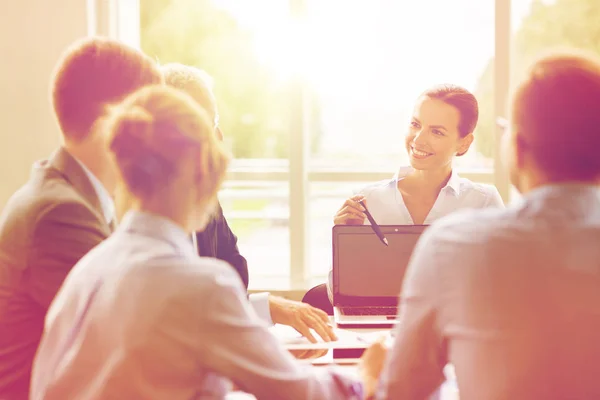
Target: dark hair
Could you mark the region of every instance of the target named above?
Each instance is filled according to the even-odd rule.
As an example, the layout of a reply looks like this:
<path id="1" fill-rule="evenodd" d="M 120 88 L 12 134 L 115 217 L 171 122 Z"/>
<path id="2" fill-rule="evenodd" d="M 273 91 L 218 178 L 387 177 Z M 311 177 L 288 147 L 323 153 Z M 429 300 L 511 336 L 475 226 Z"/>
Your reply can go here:
<path id="1" fill-rule="evenodd" d="M 66 50 L 58 64 L 52 84 L 52 101 L 56 117 L 64 137 L 76 141 L 81 141 L 88 137 L 94 125 L 105 112 L 108 105 L 120 101 L 133 91 L 150 84 L 160 84 L 164 82 L 161 71 L 152 59 L 139 51 L 114 39 L 98 37 L 88 37 L 77 41 Z"/>
<path id="2" fill-rule="evenodd" d="M 458 128 L 459 133 L 462 138 L 466 136 L 474 131 L 478 121 L 479 113 L 478 103 L 474 95 L 467 90 L 459 86 L 450 84 L 437 85 L 424 91 L 421 95 L 434 99 L 440 100 L 454 107 L 459 111 L 460 117 Z"/>
<path id="3" fill-rule="evenodd" d="M 553 180 L 594 180 L 600 176 L 600 158 L 597 153 L 600 146 L 600 114 L 597 107 L 600 102 L 600 58 L 594 54 L 569 49 L 565 51 L 554 51 L 549 54 L 544 54 L 533 63 L 513 95 L 512 118 L 518 137 L 529 150 L 541 169 Z"/>

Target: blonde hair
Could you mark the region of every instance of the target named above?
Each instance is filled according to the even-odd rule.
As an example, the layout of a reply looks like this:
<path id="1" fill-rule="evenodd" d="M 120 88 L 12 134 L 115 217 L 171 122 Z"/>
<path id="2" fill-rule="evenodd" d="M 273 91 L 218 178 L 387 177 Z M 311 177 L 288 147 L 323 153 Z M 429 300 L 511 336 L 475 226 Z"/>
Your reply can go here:
<path id="1" fill-rule="evenodd" d="M 107 121 L 107 137 L 108 147 L 114 155 L 123 181 L 131 193 L 139 198 L 147 198 L 159 192 L 175 176 L 185 167 L 182 162 L 189 154 L 198 154 L 197 180 L 201 196 L 208 200 L 214 198 L 223 180 L 230 157 L 222 145 L 215 137 L 212 126 L 206 112 L 188 95 L 176 89 L 161 85 L 144 87 L 130 95 L 109 113 Z"/>
<path id="2" fill-rule="evenodd" d="M 208 73 L 198 68 L 178 63 L 168 63 L 160 67 L 167 85 L 177 88 L 185 92 L 193 98 L 215 118 L 218 118 L 217 111 L 216 100 L 213 91 L 213 80 Z"/>
<path id="3" fill-rule="evenodd" d="M 162 83 L 163 78 L 159 68 L 154 61 L 139 51 L 118 41 L 107 38 L 93 37 L 78 40 L 66 50 L 56 68 L 51 89 L 52 103 L 59 126 L 64 137 L 76 141 L 84 140 L 90 133 L 96 121 L 104 114 L 106 105 L 119 101 L 135 90 L 146 85 Z"/>
<path id="4" fill-rule="evenodd" d="M 556 50 L 541 55 L 529 68 L 513 95 L 512 118 L 521 140 L 530 147 L 531 152 L 539 165 L 548 175 L 557 179 L 596 179 L 600 174 L 600 158 L 597 153 L 600 146 L 600 114 L 597 109 L 600 99 L 600 58 L 596 55 L 588 52 L 572 49 Z"/>

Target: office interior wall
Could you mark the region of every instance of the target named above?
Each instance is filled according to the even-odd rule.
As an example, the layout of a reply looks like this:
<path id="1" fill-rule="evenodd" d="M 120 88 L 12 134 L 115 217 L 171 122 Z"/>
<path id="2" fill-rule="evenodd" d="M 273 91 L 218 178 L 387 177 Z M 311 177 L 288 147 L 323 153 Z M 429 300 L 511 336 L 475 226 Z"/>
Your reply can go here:
<path id="1" fill-rule="evenodd" d="M 59 135 L 52 111 L 49 96 L 49 84 L 55 64 L 64 48 L 76 39 L 88 34 L 88 5 L 95 2 L 82 0 L 29 0 L 11 1 L 3 0 L 2 12 L 0 16 L 0 54 L 2 59 L 0 69 L 0 208 L 4 205 L 12 193 L 25 182 L 30 173 L 32 162 L 45 157 L 59 145 Z"/>

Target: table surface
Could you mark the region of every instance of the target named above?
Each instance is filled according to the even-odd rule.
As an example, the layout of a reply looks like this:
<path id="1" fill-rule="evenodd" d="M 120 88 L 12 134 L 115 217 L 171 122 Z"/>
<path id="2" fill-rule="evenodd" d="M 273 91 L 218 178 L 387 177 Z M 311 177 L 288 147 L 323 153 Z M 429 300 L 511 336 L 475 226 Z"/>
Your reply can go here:
<path id="1" fill-rule="evenodd" d="M 333 358 L 333 349 L 331 349 L 322 357 L 311 360 L 297 360 L 301 363 L 306 364 L 312 364 L 315 368 L 332 367 L 346 375 L 358 378 L 358 365 L 359 359 L 339 358 Z M 374 341 L 377 337 L 382 336 L 390 337 L 390 329 L 375 329 L 371 328 L 365 329 L 342 329 L 336 328 L 336 333 L 339 338 L 341 346 L 330 344 L 331 348 L 355 348 L 357 347 L 347 342 L 357 335 L 367 340 L 361 347 L 368 347 L 368 342 Z M 294 346 L 302 342 L 306 343 L 305 339 L 300 336 L 294 329 L 286 326 L 277 325 L 270 328 L 271 332 L 280 339 L 283 344 L 290 343 Z M 442 386 L 440 400 L 458 400 L 458 392 L 454 384 L 446 384 Z M 249 394 L 241 392 L 235 392 L 230 394 L 225 398 L 228 400 L 251 400 L 256 398 Z M 453 368 L 449 365 L 445 370 L 446 375 L 449 380 L 455 381 Z"/>

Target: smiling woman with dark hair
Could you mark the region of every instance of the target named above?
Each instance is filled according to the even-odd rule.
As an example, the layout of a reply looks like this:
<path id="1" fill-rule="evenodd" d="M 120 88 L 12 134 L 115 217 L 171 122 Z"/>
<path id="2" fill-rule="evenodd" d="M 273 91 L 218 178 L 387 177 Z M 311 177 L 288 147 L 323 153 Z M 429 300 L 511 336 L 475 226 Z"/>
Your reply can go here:
<path id="1" fill-rule="evenodd" d="M 409 157 L 410 165 L 400 168 L 393 178 L 372 184 L 360 190 L 358 194 L 346 200 L 334 217 L 334 224 L 339 225 L 355 225 L 370 224 L 359 201 L 363 201 L 376 222 L 381 225 L 429 225 L 434 221 L 459 209 L 470 208 L 504 207 L 504 203 L 497 189 L 492 185 L 475 183 L 458 175 L 453 168 L 453 158 L 466 154 L 474 139 L 473 132 L 477 124 L 479 113 L 477 100 L 467 89 L 454 85 L 446 84 L 432 87 L 421 94 L 416 102 L 405 138 L 405 147 Z M 332 315 L 333 311 L 330 303 L 332 296 L 331 289 L 332 273 L 330 270 L 328 285 L 323 285 L 316 289 L 311 303 Z"/>
<path id="2" fill-rule="evenodd" d="M 410 161 L 410 166 L 401 168 L 393 179 L 371 184 L 346 201 L 334 217 L 334 224 L 362 224 L 366 222 L 365 215 L 358 201 L 363 200 L 376 221 L 382 225 L 428 224 L 441 217 L 461 208 L 503 207 L 503 202 L 495 186 L 475 183 L 467 179 L 459 177 L 452 167 L 454 157 L 465 155 L 474 139 L 473 135 L 478 119 L 478 103 L 473 94 L 463 88 L 453 85 L 440 85 L 428 89 L 419 96 L 415 105 L 405 139 L 405 145 Z"/>

